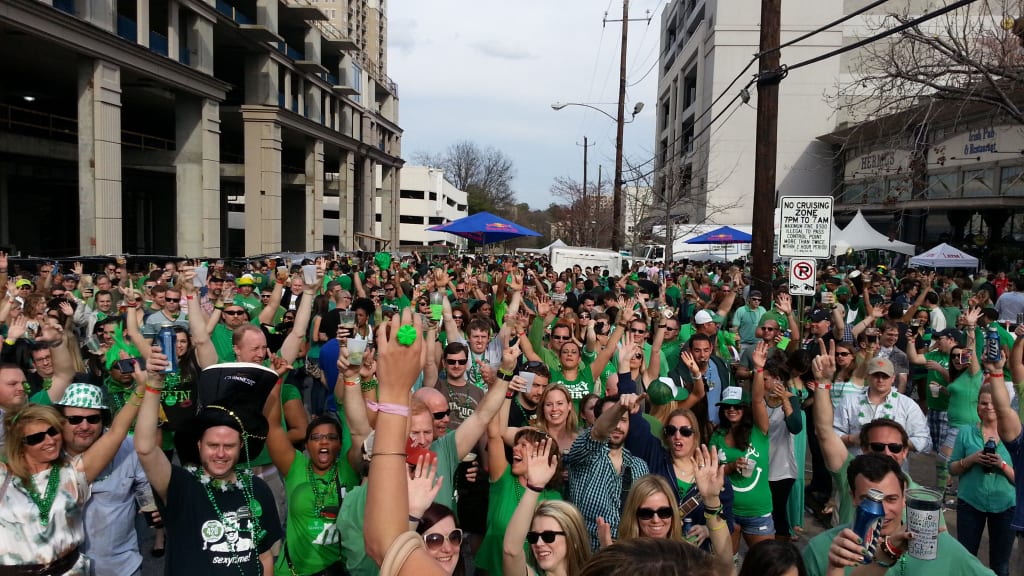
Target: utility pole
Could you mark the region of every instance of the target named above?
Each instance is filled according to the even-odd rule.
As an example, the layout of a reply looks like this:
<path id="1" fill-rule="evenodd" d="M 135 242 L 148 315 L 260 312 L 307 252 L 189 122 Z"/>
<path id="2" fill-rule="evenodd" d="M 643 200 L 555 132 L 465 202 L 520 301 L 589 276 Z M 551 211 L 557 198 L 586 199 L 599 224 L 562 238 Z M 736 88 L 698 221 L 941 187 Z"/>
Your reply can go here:
<path id="1" fill-rule="evenodd" d="M 588 144 L 588 138 L 584 135 L 584 141 L 581 146 L 577 141 L 577 145 L 583 147 L 583 161 L 582 200 L 582 208 L 584 215 L 583 225 L 584 231 L 589 224 L 592 211 L 588 201 L 587 181 L 588 167 L 588 148 L 597 144 Z M 583 239 L 584 244 L 588 235 L 584 233 L 581 236 Z M 598 189 L 598 195 L 601 193 Z"/>
<path id="2" fill-rule="evenodd" d="M 625 98 L 626 88 L 626 72 L 629 12 L 629 0 L 623 0 L 622 28 L 620 54 L 620 68 L 616 123 L 616 148 L 613 199 L 613 219 L 611 235 L 611 249 L 617 251 L 621 248 L 622 208 L 622 166 Z M 649 9 L 645 18 L 639 18 L 633 20 L 646 20 L 649 26 L 651 18 Z M 616 21 L 608 20 L 606 15 L 604 23 Z"/>
<path id="3" fill-rule="evenodd" d="M 773 223 L 776 200 L 776 178 L 779 84 L 785 74 L 780 69 L 780 52 L 781 0 L 761 0 L 761 13 L 756 125 L 754 201 L 753 206 L 751 268 L 751 287 L 765 294 L 771 294 L 774 235 Z"/>
<path id="4" fill-rule="evenodd" d="M 602 169 L 603 167 L 600 163 L 598 167 L 597 189 L 596 193 L 598 198 L 602 198 L 603 196 L 601 192 L 602 176 Z M 598 247 L 598 238 L 599 234 L 596 226 L 593 232 L 594 243 L 594 247 Z M 601 209 L 599 203 L 597 210 Z"/>

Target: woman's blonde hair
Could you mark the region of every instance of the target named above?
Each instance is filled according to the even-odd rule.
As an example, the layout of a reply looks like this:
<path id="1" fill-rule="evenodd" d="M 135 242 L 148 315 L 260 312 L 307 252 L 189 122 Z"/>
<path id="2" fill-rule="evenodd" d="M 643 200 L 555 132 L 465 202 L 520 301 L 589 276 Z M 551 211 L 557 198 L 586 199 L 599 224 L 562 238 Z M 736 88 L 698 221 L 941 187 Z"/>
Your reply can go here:
<path id="1" fill-rule="evenodd" d="M 564 501 L 544 501 L 536 509 L 532 518 L 547 517 L 556 521 L 563 532 L 566 543 L 565 574 L 572 575 L 579 574 L 589 559 L 591 554 L 590 536 L 586 529 L 582 515 L 576 507 Z M 535 573 L 544 573 L 538 565 L 531 546 L 527 550 L 527 560 Z"/>
<path id="2" fill-rule="evenodd" d="M 37 422 L 41 422 L 55 428 L 61 433 L 63 429 L 64 418 L 54 407 L 31 403 L 18 410 L 6 413 L 4 419 L 5 441 L 3 455 L 11 474 L 19 478 L 24 486 L 32 485 L 32 475 L 25 457 L 25 431 L 28 424 Z M 60 450 L 57 459 L 52 462 L 54 466 L 59 467 L 64 464 L 64 453 Z"/>
<path id="3" fill-rule="evenodd" d="M 578 427 L 578 416 L 576 412 L 571 394 L 567 388 L 561 384 L 549 384 L 540 398 L 538 405 L 538 427 L 546 432 L 550 432 L 547 423 L 545 419 L 543 407 L 549 396 L 555 392 L 560 392 L 566 397 L 568 413 L 566 419 L 567 430 L 576 431 Z"/>
<path id="4" fill-rule="evenodd" d="M 635 481 L 629 492 L 622 511 L 618 534 L 619 541 L 642 536 L 637 516 L 637 512 L 646 499 L 658 493 L 663 494 L 667 500 L 672 511 L 672 516 L 670 520 L 670 527 L 667 538 L 682 540 L 681 524 L 675 492 L 665 479 L 659 475 L 648 474 Z"/>

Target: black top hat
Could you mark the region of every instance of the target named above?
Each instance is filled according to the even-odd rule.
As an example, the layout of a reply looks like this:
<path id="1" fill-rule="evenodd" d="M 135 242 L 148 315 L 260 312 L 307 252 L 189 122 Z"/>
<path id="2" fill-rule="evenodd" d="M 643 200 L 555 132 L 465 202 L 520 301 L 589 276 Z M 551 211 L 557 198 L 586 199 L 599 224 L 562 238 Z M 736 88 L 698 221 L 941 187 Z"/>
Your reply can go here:
<path id="1" fill-rule="evenodd" d="M 207 429 L 217 426 L 227 426 L 242 433 L 243 446 L 239 464 L 246 464 L 261 452 L 265 444 L 268 425 L 263 413 L 264 405 L 279 377 L 274 370 L 252 363 L 224 363 L 207 367 L 199 375 L 197 413 L 178 428 L 174 439 L 175 447 L 183 464 L 200 465 L 198 442 Z"/>

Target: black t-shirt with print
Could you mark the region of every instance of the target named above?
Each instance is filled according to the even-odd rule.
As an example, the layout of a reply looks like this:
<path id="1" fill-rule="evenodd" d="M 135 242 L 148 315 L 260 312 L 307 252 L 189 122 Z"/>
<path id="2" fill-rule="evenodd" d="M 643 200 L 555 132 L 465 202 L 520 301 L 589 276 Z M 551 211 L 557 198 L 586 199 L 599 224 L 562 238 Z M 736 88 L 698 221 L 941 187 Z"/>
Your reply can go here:
<path id="1" fill-rule="evenodd" d="M 256 576 L 262 574 L 258 555 L 268 550 L 282 537 L 281 525 L 272 493 L 264 481 L 253 476 L 253 494 L 262 509 L 258 525 L 267 534 L 257 542 L 255 523 L 249 504 L 241 491 L 233 485 L 226 492 L 216 488 L 211 490 L 223 516 L 223 523 L 209 499 L 205 488 L 189 471 L 178 466 L 173 466 L 165 503 L 157 496 L 156 500 L 168 534 L 165 574 L 171 576 L 221 575 L 226 576 Z"/>

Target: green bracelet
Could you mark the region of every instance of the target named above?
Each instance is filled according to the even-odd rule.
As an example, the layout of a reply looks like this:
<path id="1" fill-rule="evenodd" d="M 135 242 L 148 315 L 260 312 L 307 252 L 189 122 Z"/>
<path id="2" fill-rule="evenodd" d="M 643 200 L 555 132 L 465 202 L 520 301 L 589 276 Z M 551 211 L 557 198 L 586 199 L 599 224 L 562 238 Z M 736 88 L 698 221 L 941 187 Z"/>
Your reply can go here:
<path id="1" fill-rule="evenodd" d="M 378 379 L 374 378 L 361 382 L 361 391 L 366 392 L 372 391 L 377 389 L 378 383 Z"/>

